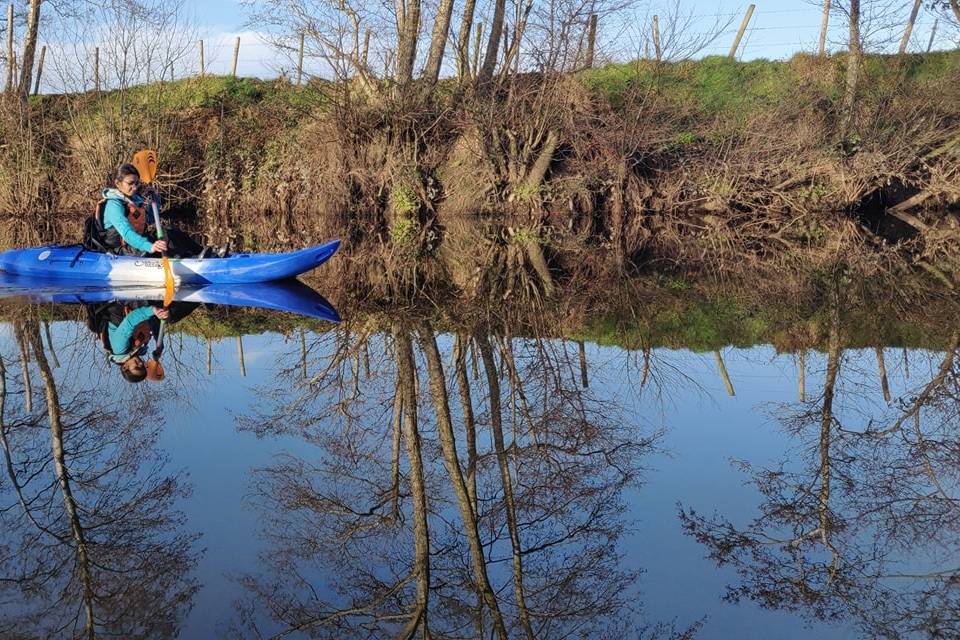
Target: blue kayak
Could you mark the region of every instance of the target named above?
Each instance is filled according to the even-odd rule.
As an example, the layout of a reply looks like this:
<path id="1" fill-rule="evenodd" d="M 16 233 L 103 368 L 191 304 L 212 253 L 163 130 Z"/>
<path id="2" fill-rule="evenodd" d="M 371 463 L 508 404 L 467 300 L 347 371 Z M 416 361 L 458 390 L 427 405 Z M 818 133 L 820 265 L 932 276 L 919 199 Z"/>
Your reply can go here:
<path id="1" fill-rule="evenodd" d="M 338 312 L 325 298 L 308 286 L 296 280 L 283 280 L 270 282 L 239 285 L 214 284 L 203 286 L 189 286 L 176 289 L 173 300 L 177 302 L 200 303 L 258 308 L 282 311 L 333 322 L 341 321 Z M 165 290 L 163 285 L 148 287 L 141 286 L 127 287 L 84 286 L 64 281 L 59 282 L 0 273 L 0 298 L 16 297 L 28 299 L 35 302 L 46 302 L 66 304 L 86 304 L 113 301 L 163 301 Z"/>
<path id="2" fill-rule="evenodd" d="M 51 245 L 42 247 L 15 249 L 0 253 L 0 271 L 15 275 L 52 280 L 64 280 L 95 285 L 164 285 L 164 273 L 161 259 L 114 255 L 90 251 L 78 245 L 71 246 Z M 336 252 L 341 241 L 335 240 L 324 244 L 292 252 L 273 254 L 244 253 L 221 258 L 169 258 L 175 286 L 190 285 L 254 283 L 293 278 L 322 264 Z"/>

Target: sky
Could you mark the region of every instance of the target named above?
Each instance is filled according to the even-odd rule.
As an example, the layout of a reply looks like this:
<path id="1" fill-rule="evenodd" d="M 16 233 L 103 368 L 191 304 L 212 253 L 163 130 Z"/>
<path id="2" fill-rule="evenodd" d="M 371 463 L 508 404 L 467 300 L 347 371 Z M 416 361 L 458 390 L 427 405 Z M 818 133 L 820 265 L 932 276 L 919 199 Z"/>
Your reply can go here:
<path id="1" fill-rule="evenodd" d="M 815 50 L 820 29 L 822 4 L 819 0 L 758 0 L 749 25 L 738 51 L 740 59 L 770 58 L 777 59 L 788 58 L 797 52 Z M 241 52 L 238 64 L 238 74 L 272 78 L 290 61 L 279 59 L 247 23 L 247 8 L 233 0 L 214 0 L 195 4 L 199 26 L 206 34 L 209 65 L 227 70 L 231 61 L 234 39 L 238 34 L 241 38 Z M 728 52 L 748 4 L 744 2 L 697 2 L 693 0 L 679 0 L 682 15 L 694 15 L 693 30 L 703 33 L 710 31 L 718 20 L 727 25 L 720 34 L 701 54 L 723 55 Z M 606 43 L 606 55 L 617 58 L 635 58 L 641 50 L 639 33 L 653 14 L 659 13 L 662 26 L 674 1 L 663 2 L 638 2 L 634 11 L 608 27 L 607 37 L 614 40 Z M 918 16 L 909 47 L 911 51 L 926 51 L 935 17 L 932 13 L 924 9 Z M 829 33 L 828 50 L 844 49 L 846 25 L 834 15 Z M 941 22 L 932 48 L 953 48 L 957 36 Z M 888 34 L 887 50 L 896 48 L 901 32 Z M 906 23 L 911 3 L 903 0 L 902 23 Z"/>
<path id="2" fill-rule="evenodd" d="M 651 17 L 659 14 L 662 38 L 670 21 L 671 9 L 689 23 L 683 33 L 701 35 L 719 30 L 715 39 L 691 52 L 692 56 L 727 55 L 748 3 L 735 1 L 699 2 L 692 0 L 637 0 L 630 11 L 613 18 L 601 18 L 598 61 L 636 59 L 644 54 L 644 39 L 649 40 Z M 265 40 L 264 33 L 251 23 L 249 7 L 236 0 L 210 0 L 191 4 L 189 10 L 195 18 L 193 25 L 204 42 L 205 68 L 209 74 L 229 74 L 236 37 L 240 38 L 237 74 L 241 76 L 272 78 L 285 74 L 293 77 L 295 64 L 291 56 L 277 51 Z M 822 0 L 758 0 L 737 54 L 740 59 L 749 60 L 758 58 L 785 59 L 800 51 L 812 51 L 816 49 L 821 20 Z M 909 46 L 911 52 L 927 50 L 935 16 L 924 8 L 918 17 Z M 827 48 L 834 51 L 845 49 L 846 27 L 841 17 L 835 15 L 831 19 Z M 933 50 L 959 47 L 960 31 L 941 22 L 933 46 Z M 881 38 L 874 36 L 870 50 L 895 51 L 902 29 L 898 27 Z M 891 18 L 905 25 L 912 2 L 902 0 Z M 187 55 L 176 77 L 193 73 L 199 56 Z M 423 28 L 424 38 L 432 26 L 433 8 L 427 10 Z M 306 60 L 305 71 L 323 74 L 319 62 Z M 56 45 L 52 43 L 50 56 L 56 56 Z M 45 82 L 44 91 L 57 90 Z"/>

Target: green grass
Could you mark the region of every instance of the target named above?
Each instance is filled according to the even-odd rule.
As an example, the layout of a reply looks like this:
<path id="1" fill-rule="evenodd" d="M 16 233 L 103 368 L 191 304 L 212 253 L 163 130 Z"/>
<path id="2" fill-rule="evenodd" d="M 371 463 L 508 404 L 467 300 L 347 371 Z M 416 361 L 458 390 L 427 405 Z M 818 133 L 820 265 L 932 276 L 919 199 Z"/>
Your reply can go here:
<path id="1" fill-rule="evenodd" d="M 653 94 L 678 108 L 692 109 L 704 114 L 724 114 L 729 116 L 754 113 L 773 107 L 803 104 L 801 98 L 837 100 L 842 94 L 846 57 L 843 53 L 823 60 L 807 54 L 799 54 L 786 61 L 755 60 L 745 62 L 733 61 L 723 56 L 709 56 L 700 60 L 658 64 L 648 61 L 634 61 L 581 72 L 579 76 L 592 91 L 607 98 L 614 108 L 622 109 Z M 895 79 L 919 85 L 955 81 L 960 71 L 960 50 L 900 56 L 867 55 L 864 62 L 864 85 Z"/>

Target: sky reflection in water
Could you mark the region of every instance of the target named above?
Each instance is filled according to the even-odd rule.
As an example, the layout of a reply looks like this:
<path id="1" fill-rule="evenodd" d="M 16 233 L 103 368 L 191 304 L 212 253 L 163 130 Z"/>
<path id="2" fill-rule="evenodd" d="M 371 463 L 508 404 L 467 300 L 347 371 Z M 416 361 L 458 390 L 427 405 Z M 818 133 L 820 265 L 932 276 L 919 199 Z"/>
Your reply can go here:
<path id="1" fill-rule="evenodd" d="M 302 627 L 321 637 L 390 636 L 426 621 L 435 637 L 493 635 L 500 625 L 509 636 L 670 637 L 690 629 L 698 637 L 924 637 L 953 632 L 958 596 L 956 583 L 958 422 L 957 363 L 942 352 L 882 350 L 891 401 L 885 402 L 874 349 L 842 350 L 842 331 L 805 357 L 805 403 L 798 402 L 798 357 L 763 346 L 700 354 L 682 350 L 634 351 L 559 340 L 441 333 L 426 324 L 381 317 L 299 330 L 287 317 L 286 335 L 270 332 L 242 337 L 243 375 L 237 337 L 214 340 L 174 332 L 164 358 L 167 376 L 162 384 L 127 385 L 109 366 L 83 323 L 61 320 L 48 325 L 55 351 L 49 350 L 44 323 L 26 306 L 15 322 L 3 325 L 0 350 L 5 368 L 4 440 L 10 463 L 0 480 L 0 635 L 82 635 L 83 629 L 155 637 L 254 637 Z M 32 414 L 26 408 L 20 354 L 35 354 L 42 343 L 45 357 L 31 357 Z M 61 429 L 51 429 L 45 368 L 56 385 Z M 473 412 L 475 441 L 465 432 L 464 389 Z M 491 383 L 499 387 L 499 407 L 489 399 Z M 200 315 L 190 329 L 212 329 Z M 457 471 L 444 464 L 456 448 Z M 484 549 L 480 563 L 471 539 Z"/>

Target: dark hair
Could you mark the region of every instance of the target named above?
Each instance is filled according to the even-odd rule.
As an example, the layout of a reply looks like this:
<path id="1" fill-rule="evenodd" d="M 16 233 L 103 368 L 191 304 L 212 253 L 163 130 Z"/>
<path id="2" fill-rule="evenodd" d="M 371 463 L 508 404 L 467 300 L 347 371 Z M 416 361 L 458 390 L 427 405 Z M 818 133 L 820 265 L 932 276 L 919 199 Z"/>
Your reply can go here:
<path id="1" fill-rule="evenodd" d="M 125 163 L 117 167 L 114 174 L 109 178 L 107 186 L 109 187 L 113 187 L 115 183 L 122 181 L 127 177 L 131 175 L 136 176 L 139 180 L 140 174 L 137 168 L 133 164 Z"/>
<path id="2" fill-rule="evenodd" d="M 131 383 L 138 383 L 143 381 L 147 375 L 147 369 L 145 365 L 141 363 L 140 365 L 129 368 L 125 367 L 126 362 L 121 365 L 121 374 L 125 380 Z"/>

